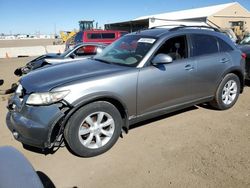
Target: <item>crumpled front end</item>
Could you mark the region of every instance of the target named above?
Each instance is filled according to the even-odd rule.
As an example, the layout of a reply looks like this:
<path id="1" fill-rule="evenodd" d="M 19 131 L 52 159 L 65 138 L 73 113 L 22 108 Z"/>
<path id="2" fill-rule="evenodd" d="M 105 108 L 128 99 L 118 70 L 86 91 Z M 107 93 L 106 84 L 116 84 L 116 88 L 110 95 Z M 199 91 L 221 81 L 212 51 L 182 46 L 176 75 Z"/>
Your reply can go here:
<path id="1" fill-rule="evenodd" d="M 6 122 L 8 127 L 12 133 L 15 138 L 16 139 L 24 144 L 40 148 L 50 148 L 52 145 L 51 141 L 52 131 L 56 124 L 61 120 L 64 115 L 63 109 L 63 103 L 57 103 L 46 106 L 37 106 L 27 105 L 26 102 L 28 96 L 24 94 L 26 93 L 19 94 L 16 92 L 14 96 L 11 97 L 8 103 L 8 107 L 9 111 L 6 118 Z"/>

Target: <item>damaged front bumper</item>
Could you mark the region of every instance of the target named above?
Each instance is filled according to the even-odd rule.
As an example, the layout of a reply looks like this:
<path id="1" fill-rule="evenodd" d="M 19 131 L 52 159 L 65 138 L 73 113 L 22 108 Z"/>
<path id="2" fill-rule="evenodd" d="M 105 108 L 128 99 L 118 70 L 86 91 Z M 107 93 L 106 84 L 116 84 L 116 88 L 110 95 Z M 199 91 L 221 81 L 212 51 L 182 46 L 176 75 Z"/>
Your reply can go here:
<path id="1" fill-rule="evenodd" d="M 50 148 L 53 146 L 53 142 L 52 137 L 54 128 L 60 121 L 65 115 L 62 109 L 63 104 L 59 103 L 54 104 L 46 106 L 33 106 L 25 104 L 25 98 L 21 101 L 18 95 L 14 95 L 9 101 L 8 106 L 9 111 L 6 118 L 6 122 L 8 127 L 12 133 L 16 140 L 20 141 L 24 144 L 40 148 Z"/>

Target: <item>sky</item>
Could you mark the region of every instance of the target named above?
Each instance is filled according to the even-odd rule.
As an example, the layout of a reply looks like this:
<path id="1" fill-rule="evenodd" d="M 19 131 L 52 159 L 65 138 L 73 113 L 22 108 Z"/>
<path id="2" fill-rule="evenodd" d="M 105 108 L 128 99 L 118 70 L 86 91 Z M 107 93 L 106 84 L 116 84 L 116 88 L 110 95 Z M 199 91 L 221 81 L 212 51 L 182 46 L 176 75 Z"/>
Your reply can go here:
<path id="1" fill-rule="evenodd" d="M 66 31 L 67 30 L 79 29 L 78 20 L 94 20 L 98 22 L 98 26 L 102 26 L 106 23 L 110 23 L 131 20 L 137 17 L 174 11 L 213 5 L 235 2 L 231 0 L 152 0 L 125 0 L 121 1 L 115 0 L 84 0 L 76 0 L 72 1 L 68 0 L 0 0 L 0 33 L 11 34 L 32 34 L 36 33 L 47 34 L 53 34 L 62 30 Z M 237 0 L 240 4 L 250 11 L 250 0 Z"/>

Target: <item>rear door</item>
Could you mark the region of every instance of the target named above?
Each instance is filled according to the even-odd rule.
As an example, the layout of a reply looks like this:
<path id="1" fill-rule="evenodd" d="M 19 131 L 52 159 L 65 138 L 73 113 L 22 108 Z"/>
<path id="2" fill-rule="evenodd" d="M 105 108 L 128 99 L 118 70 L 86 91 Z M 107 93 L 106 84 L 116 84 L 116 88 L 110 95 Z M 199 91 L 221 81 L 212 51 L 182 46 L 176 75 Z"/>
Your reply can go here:
<path id="1" fill-rule="evenodd" d="M 223 41 L 214 36 L 210 35 L 202 34 L 192 34 L 191 36 L 192 46 L 192 50 L 191 54 L 192 58 L 196 59 L 196 71 L 193 72 L 192 77 L 191 87 L 193 91 L 193 97 L 197 99 L 206 97 L 211 96 L 215 94 L 216 88 L 218 83 L 221 79 L 222 75 L 227 68 L 231 66 L 232 60 L 227 50 L 222 50 L 220 46 Z"/>

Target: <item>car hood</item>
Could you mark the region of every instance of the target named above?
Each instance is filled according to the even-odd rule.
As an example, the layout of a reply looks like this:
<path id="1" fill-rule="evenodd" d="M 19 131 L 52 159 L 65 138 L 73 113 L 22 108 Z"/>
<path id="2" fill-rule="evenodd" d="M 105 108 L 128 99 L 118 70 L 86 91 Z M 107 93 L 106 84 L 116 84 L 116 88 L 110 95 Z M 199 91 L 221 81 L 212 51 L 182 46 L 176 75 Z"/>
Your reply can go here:
<path id="1" fill-rule="evenodd" d="M 131 67 L 127 67 L 118 65 L 110 64 L 105 63 L 89 59 L 69 63 L 54 65 L 35 70 L 24 76 L 20 80 L 20 82 L 27 93 L 40 92 L 46 92 L 56 87 L 72 82 L 86 79 L 90 79 L 93 77 L 104 76 L 122 71 L 131 69 Z"/>
<path id="2" fill-rule="evenodd" d="M 47 53 L 49 54 L 45 54 L 38 57 L 32 60 L 31 62 L 35 62 L 35 61 L 47 59 L 54 58 L 60 58 L 61 57 L 59 53 Z"/>

